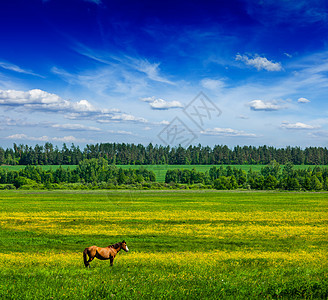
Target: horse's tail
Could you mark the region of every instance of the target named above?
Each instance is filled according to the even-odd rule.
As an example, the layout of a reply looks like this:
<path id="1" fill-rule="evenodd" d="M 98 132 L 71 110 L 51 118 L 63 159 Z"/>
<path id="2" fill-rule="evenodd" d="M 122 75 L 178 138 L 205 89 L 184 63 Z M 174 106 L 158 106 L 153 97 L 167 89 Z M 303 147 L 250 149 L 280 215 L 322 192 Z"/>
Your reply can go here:
<path id="1" fill-rule="evenodd" d="M 83 252 L 83 258 L 85 266 L 86 267 L 90 266 L 89 265 L 87 258 L 88 248 L 85 248 Z"/>

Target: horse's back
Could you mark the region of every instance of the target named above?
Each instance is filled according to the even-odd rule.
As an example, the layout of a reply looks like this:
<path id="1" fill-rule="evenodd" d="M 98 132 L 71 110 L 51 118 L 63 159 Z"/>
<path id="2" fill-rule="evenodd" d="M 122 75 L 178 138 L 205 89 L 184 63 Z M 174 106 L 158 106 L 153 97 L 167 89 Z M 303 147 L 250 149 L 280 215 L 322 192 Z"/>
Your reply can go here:
<path id="1" fill-rule="evenodd" d="M 103 247 L 105 248 L 99 247 L 94 245 L 87 248 L 86 249 L 90 257 L 95 257 L 101 260 L 106 260 L 111 258 L 115 258 L 116 254 L 116 250 L 115 252 L 114 249 L 110 247 Z"/>
<path id="2" fill-rule="evenodd" d="M 89 254 L 90 255 L 94 256 L 97 251 L 97 249 L 98 247 L 94 245 L 86 248 Z"/>

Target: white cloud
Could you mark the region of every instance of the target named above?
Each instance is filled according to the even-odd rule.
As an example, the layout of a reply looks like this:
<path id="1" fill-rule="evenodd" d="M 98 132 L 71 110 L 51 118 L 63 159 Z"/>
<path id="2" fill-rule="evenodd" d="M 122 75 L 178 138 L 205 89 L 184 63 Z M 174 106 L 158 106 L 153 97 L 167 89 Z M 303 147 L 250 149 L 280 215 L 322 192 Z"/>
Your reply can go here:
<path id="1" fill-rule="evenodd" d="M 25 134 L 13 134 L 15 135 L 11 135 L 5 138 L 9 139 L 18 140 L 24 139 L 28 139 L 28 136 Z"/>
<path id="2" fill-rule="evenodd" d="M 284 55 L 288 57 L 289 58 L 290 58 L 294 57 L 290 54 L 285 52 Z"/>
<path id="3" fill-rule="evenodd" d="M 94 119 L 99 123 L 107 123 L 123 121 L 128 121 L 142 123 L 148 123 L 148 120 L 144 118 L 140 117 L 138 117 L 128 114 L 117 114 L 115 115 L 100 115 L 95 118 Z M 76 118 L 75 116 L 71 116 L 71 119 L 75 119 Z"/>
<path id="4" fill-rule="evenodd" d="M 217 90 L 222 89 L 225 85 L 224 81 L 222 80 L 216 80 L 208 78 L 204 78 L 206 79 L 201 80 L 201 82 L 200 82 L 203 87 L 210 90 Z"/>
<path id="5" fill-rule="evenodd" d="M 146 74 L 146 78 L 157 82 L 173 85 L 176 84 L 161 74 L 160 67 L 160 62 L 156 62 L 152 63 L 145 58 L 137 58 L 131 57 L 127 55 L 120 56 L 110 55 L 107 53 L 102 53 L 94 50 L 87 47 L 82 44 L 77 44 L 74 50 L 80 54 L 85 56 L 91 59 L 102 63 L 109 66 L 112 72 L 114 66 L 115 70 L 121 73 L 121 77 L 129 73 L 128 77 L 136 77 L 140 80 L 140 73 Z M 53 70 L 56 72 L 56 69 Z"/>
<path id="6" fill-rule="evenodd" d="M 156 99 L 153 95 L 152 97 L 148 97 L 142 98 L 139 100 L 150 103 L 156 100 Z"/>
<path id="7" fill-rule="evenodd" d="M 307 103 L 311 102 L 311 101 L 305 98 L 299 98 L 297 102 L 300 103 Z"/>
<path id="8" fill-rule="evenodd" d="M 133 133 L 129 131 L 120 130 L 114 131 L 116 130 L 108 130 L 109 133 L 123 135 L 134 135 Z"/>
<path id="9" fill-rule="evenodd" d="M 169 102 L 162 99 L 157 99 L 151 103 L 150 104 L 150 105 L 152 109 L 163 110 L 174 108 L 181 108 L 184 106 L 178 101 L 173 101 Z"/>
<path id="10" fill-rule="evenodd" d="M 236 54 L 235 60 L 244 62 L 247 65 L 255 67 L 257 70 L 261 70 L 263 69 L 269 71 L 281 71 L 282 69 L 281 63 L 275 63 L 271 61 L 270 62 L 267 58 L 258 56 L 257 55 L 253 58 L 249 58 L 245 55 Z"/>
<path id="11" fill-rule="evenodd" d="M 320 128 L 320 126 L 315 126 L 306 124 L 301 122 L 291 123 L 284 121 L 281 125 L 280 127 L 283 128 L 288 129 L 307 130 L 311 130 Z"/>
<path id="12" fill-rule="evenodd" d="M 146 74 L 148 78 L 154 81 L 156 81 L 169 84 L 174 85 L 174 83 L 161 75 L 160 76 L 160 71 L 159 67 L 160 63 L 150 63 L 148 60 L 144 59 L 134 59 L 130 58 L 132 62 L 128 64 L 133 67 L 137 70 L 141 72 Z"/>
<path id="13" fill-rule="evenodd" d="M 61 142 L 68 143 L 72 143 L 76 142 L 74 143 L 86 142 L 87 140 L 83 138 L 81 139 L 79 139 L 73 136 L 65 136 L 63 137 L 54 137 L 49 139 L 51 140 Z"/>
<path id="14" fill-rule="evenodd" d="M 63 130 L 83 131 L 100 131 L 100 129 L 96 127 L 84 126 L 86 125 L 78 124 L 55 124 L 50 127 L 57 128 Z"/>
<path id="15" fill-rule="evenodd" d="M 178 108 L 183 108 L 183 105 L 178 101 L 167 101 L 159 98 L 151 97 L 147 97 L 145 98 L 141 98 L 141 102 L 142 101 L 149 103 L 151 108 L 155 110 L 164 110 Z"/>
<path id="16" fill-rule="evenodd" d="M 261 100 L 254 100 L 248 103 L 248 105 L 251 110 L 258 111 L 276 111 L 281 109 L 284 108 L 280 106 L 274 102 L 265 101 Z"/>
<path id="17" fill-rule="evenodd" d="M 68 142 L 66 143 L 74 142 L 78 143 L 79 142 L 86 142 L 86 140 L 84 139 L 79 139 L 73 136 L 55 137 L 44 136 L 38 137 L 29 136 L 25 134 L 16 134 L 6 137 L 6 139 L 17 140 L 25 140 L 34 141 L 47 142 L 51 141 L 60 142 Z"/>
<path id="18" fill-rule="evenodd" d="M 14 72 L 26 74 L 36 76 L 43 78 L 45 77 L 38 74 L 37 74 L 30 70 L 23 69 L 20 67 L 14 64 L 6 62 L 0 62 L 0 67 L 7 70 L 14 71 Z"/>
<path id="19" fill-rule="evenodd" d="M 82 100 L 78 102 L 73 102 L 60 98 L 58 95 L 46 92 L 39 89 L 34 89 L 26 92 L 22 91 L 12 90 L 0 90 L 0 105 L 14 107 L 22 107 L 26 108 L 30 110 L 39 110 L 61 112 L 61 111 L 68 112 L 77 112 L 94 111 L 98 111 L 95 107 L 86 100 Z"/>
<path id="20" fill-rule="evenodd" d="M 107 65 L 95 69 L 83 71 L 77 74 L 67 72 L 66 70 L 56 67 L 52 67 L 51 72 L 57 75 L 67 82 L 71 85 L 79 85 L 89 90 L 94 94 L 97 94 L 101 97 L 108 97 L 108 90 L 125 95 L 132 95 L 144 93 L 145 89 L 148 89 L 149 83 L 146 76 L 137 71 L 130 66 L 127 65 L 123 62 L 117 61 L 108 63 L 102 62 Z"/>
<path id="21" fill-rule="evenodd" d="M 169 125 L 170 123 L 170 122 L 166 120 L 163 120 L 159 122 L 154 122 L 151 124 L 156 125 Z"/>
<path id="22" fill-rule="evenodd" d="M 145 123 L 149 122 L 145 119 L 146 118 L 138 117 L 128 114 L 117 114 L 112 117 L 111 120 L 118 121 L 131 121 Z"/>
<path id="23" fill-rule="evenodd" d="M 207 129 L 203 131 L 200 132 L 201 134 L 206 135 L 222 136 L 231 137 L 256 137 L 256 134 L 252 133 L 248 133 L 244 131 L 237 130 L 229 128 L 214 128 L 212 129 Z"/>
<path id="24" fill-rule="evenodd" d="M 101 109 L 96 107 L 86 100 L 82 100 L 75 102 L 63 99 L 57 95 L 46 92 L 38 89 L 34 89 L 26 92 L 13 90 L 0 90 L 0 105 L 7 107 L 24 109 L 30 111 L 38 111 L 54 113 L 65 113 L 66 118 L 74 120 L 91 120 L 99 122 L 122 121 L 131 121 L 143 123 L 149 122 L 144 118 L 126 114 L 117 109 Z"/>

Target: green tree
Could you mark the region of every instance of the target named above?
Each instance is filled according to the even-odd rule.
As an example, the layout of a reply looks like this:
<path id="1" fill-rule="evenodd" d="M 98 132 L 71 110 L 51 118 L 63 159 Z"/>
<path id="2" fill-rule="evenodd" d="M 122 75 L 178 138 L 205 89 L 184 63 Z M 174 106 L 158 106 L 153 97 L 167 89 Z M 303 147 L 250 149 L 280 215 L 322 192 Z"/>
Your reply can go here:
<path id="1" fill-rule="evenodd" d="M 231 177 L 230 175 L 229 182 L 230 184 L 229 189 L 236 189 L 238 188 L 238 184 L 236 179 L 234 175 L 232 175 Z"/>
<path id="2" fill-rule="evenodd" d="M 17 189 L 25 185 L 29 185 L 34 186 L 36 185 L 36 182 L 35 181 L 25 177 L 19 176 L 17 177 L 16 177 L 13 183 L 14 185 Z"/>
<path id="3" fill-rule="evenodd" d="M 275 177 L 276 178 L 278 178 L 280 171 L 280 164 L 275 160 L 273 160 L 267 165 L 263 168 L 261 169 L 261 173 L 264 177 L 268 177 L 266 176 L 271 175 Z"/>
<path id="4" fill-rule="evenodd" d="M 274 176 L 270 174 L 266 176 L 264 182 L 264 188 L 270 190 L 271 190 L 275 189 L 278 184 L 278 181 L 275 176 Z"/>
<path id="5" fill-rule="evenodd" d="M 326 191 L 328 191 L 328 177 L 326 177 L 323 182 L 323 189 Z"/>
<path id="6" fill-rule="evenodd" d="M 228 181 L 227 177 L 223 176 L 220 176 L 220 177 L 214 180 L 214 188 L 218 190 L 226 190 L 228 189 L 227 185 L 228 187 Z"/>
<path id="7" fill-rule="evenodd" d="M 255 179 L 255 188 L 258 189 L 262 190 L 264 187 L 264 177 L 262 175 L 258 175 Z"/>
<path id="8" fill-rule="evenodd" d="M 310 184 L 311 190 L 313 190 L 318 191 L 322 189 L 323 186 L 322 185 L 319 179 L 315 176 L 311 176 L 311 186 Z"/>

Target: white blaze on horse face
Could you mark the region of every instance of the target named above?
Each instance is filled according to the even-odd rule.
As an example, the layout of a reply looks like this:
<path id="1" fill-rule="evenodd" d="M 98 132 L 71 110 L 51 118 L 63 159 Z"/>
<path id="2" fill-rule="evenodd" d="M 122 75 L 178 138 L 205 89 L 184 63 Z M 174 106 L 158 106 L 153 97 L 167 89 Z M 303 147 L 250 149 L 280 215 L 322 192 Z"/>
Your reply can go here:
<path id="1" fill-rule="evenodd" d="M 126 247 L 126 252 L 130 251 L 129 250 L 127 244 Z"/>

